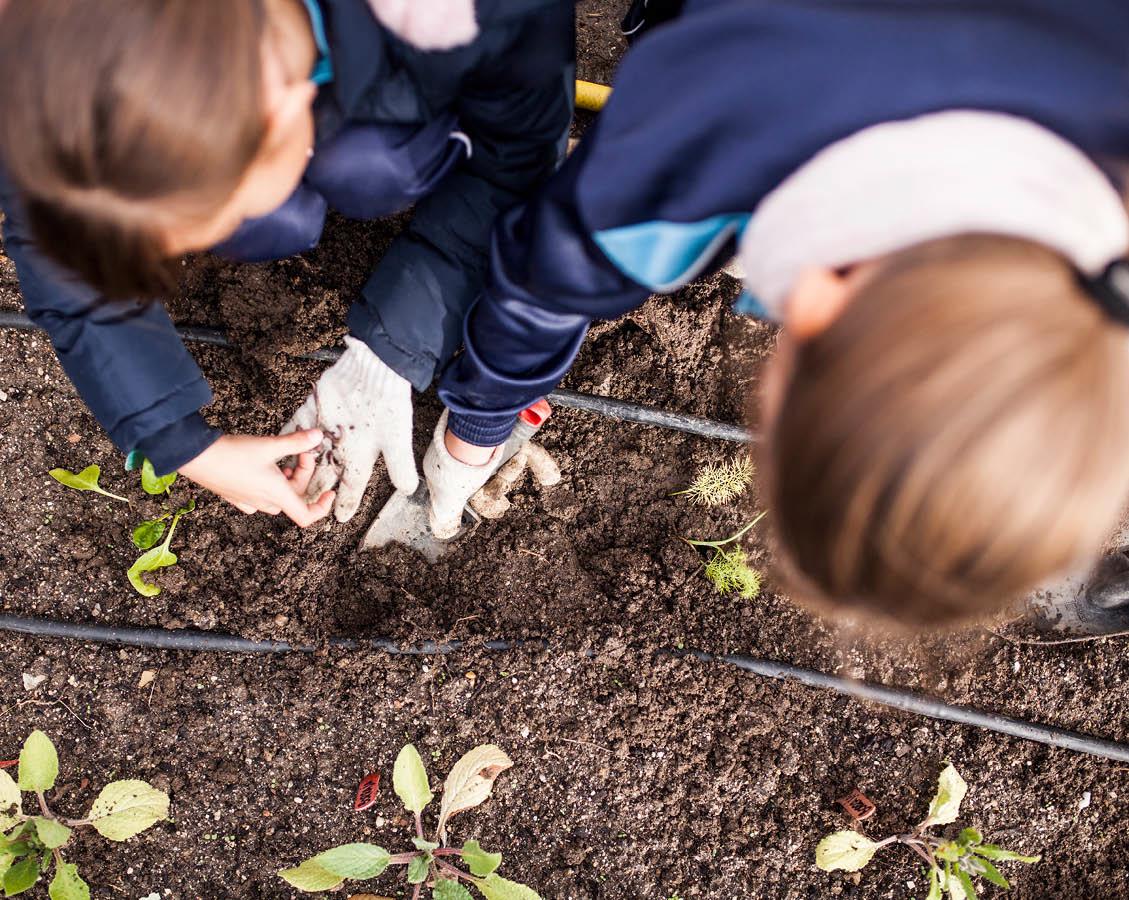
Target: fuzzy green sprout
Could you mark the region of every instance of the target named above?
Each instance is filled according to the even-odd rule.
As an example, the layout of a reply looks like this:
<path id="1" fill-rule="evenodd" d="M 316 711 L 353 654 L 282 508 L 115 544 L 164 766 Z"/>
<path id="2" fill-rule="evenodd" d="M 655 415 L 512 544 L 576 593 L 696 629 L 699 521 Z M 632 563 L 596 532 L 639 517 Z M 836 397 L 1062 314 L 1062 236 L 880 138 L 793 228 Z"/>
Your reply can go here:
<path id="1" fill-rule="evenodd" d="M 142 574 L 175 565 L 178 557 L 170 549 L 172 538 L 180 519 L 195 510 L 195 500 L 191 498 L 177 509 L 167 509 L 158 517 L 140 522 L 131 530 L 131 540 L 138 549 L 145 551 L 133 564 L 126 573 L 133 588 L 144 596 L 155 596 L 161 592 L 160 586 L 144 581 Z M 147 495 L 163 497 L 167 501 L 173 500 L 171 488 L 178 478 L 176 472 L 162 476 L 157 475 L 150 461 L 134 451 L 127 459 L 126 470 L 140 469 L 141 486 Z M 53 469 L 48 474 L 64 486 L 81 491 L 91 491 L 133 505 L 128 498 L 107 492 L 98 484 L 101 471 L 99 466 L 92 465 L 75 474 L 65 469 Z M 164 542 L 157 546 L 163 536 Z"/>
<path id="2" fill-rule="evenodd" d="M 56 749 L 45 733 L 34 730 L 24 743 L 19 757 L 17 780 L 0 768 L 0 887 L 7 898 L 29 890 L 53 868 L 53 875 L 47 891 L 51 900 L 90 900 L 90 888 L 78 874 L 77 867 L 65 861 L 62 852 L 78 829 L 90 827 L 112 842 L 125 841 L 168 817 L 169 797 L 141 780 L 126 780 L 109 783 L 94 801 L 85 818 L 71 819 L 59 816 L 48 805 L 45 793 L 54 787 L 59 771 L 59 761 Z M 22 792 L 34 793 L 34 813 L 24 813 Z"/>
<path id="3" fill-rule="evenodd" d="M 742 456 L 728 462 L 709 462 L 699 469 L 694 480 L 689 487 L 681 491 L 673 492 L 671 496 L 687 495 L 697 504 L 708 507 L 715 507 L 731 501 L 744 494 L 752 479 L 754 472 L 751 460 L 746 456 Z"/>
<path id="4" fill-rule="evenodd" d="M 705 565 L 704 574 L 722 596 L 735 593 L 743 599 L 754 599 L 759 595 L 761 588 L 761 574 L 749 566 L 745 552 L 740 546 L 726 547 L 737 541 L 762 520 L 766 513 L 762 512 L 752 521 L 735 534 L 726 539 L 715 541 L 694 540 L 682 538 L 690 546 L 710 548 L 714 550 L 714 554 Z"/>
<path id="5" fill-rule="evenodd" d="M 851 872 L 858 871 L 868 864 L 877 851 L 897 843 L 907 846 L 925 862 L 928 885 L 926 900 L 940 900 L 947 891 L 950 900 L 978 900 L 972 879 L 981 878 L 998 887 L 1007 889 L 1011 886 L 994 863 L 1013 861 L 1027 863 L 1039 862 L 1041 856 L 1025 856 L 985 842 L 980 832 L 974 828 L 963 828 L 956 839 L 945 840 L 927 833 L 930 828 L 955 822 L 968 786 L 952 764 L 948 764 L 940 775 L 937 792 L 932 801 L 927 817 L 909 834 L 894 835 L 876 842 L 853 830 L 839 831 L 822 839 L 816 849 L 816 865 L 825 871 L 841 870 Z"/>
<path id="6" fill-rule="evenodd" d="M 513 765 L 509 757 L 495 745 L 481 745 L 468 752 L 453 766 L 446 779 L 436 828 L 431 840 L 425 837 L 421 813 L 434 798 L 424 764 L 416 748 L 410 743 L 400 751 L 393 768 L 393 788 L 409 813 L 415 816 L 415 836 L 410 840 L 415 850 L 395 854 L 369 843 L 346 844 L 320 853 L 297 866 L 277 873 L 290 885 L 304 892 L 334 891 L 342 887 L 347 880 L 369 880 L 382 874 L 389 866 L 404 866 L 407 885 L 413 886 L 412 900 L 418 900 L 426 886 L 433 900 L 474 900 L 467 886 L 475 888 L 487 900 L 541 900 L 538 894 L 527 886 L 500 877 L 497 873 L 502 861 L 501 853 L 487 853 L 476 840 L 467 840 L 461 848 L 447 847 L 447 823 L 452 816 L 479 806 L 489 797 L 497 775 Z M 452 864 L 460 860 L 470 872 Z"/>

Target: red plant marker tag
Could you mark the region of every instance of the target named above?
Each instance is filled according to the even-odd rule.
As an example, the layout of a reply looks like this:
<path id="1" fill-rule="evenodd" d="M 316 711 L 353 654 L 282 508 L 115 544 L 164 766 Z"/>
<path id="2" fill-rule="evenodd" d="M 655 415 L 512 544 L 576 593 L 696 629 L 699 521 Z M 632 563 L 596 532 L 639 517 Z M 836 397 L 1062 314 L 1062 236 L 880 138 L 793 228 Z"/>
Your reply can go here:
<path id="1" fill-rule="evenodd" d="M 380 777 L 379 773 L 371 773 L 363 778 L 359 785 L 354 805 L 354 810 L 361 811 L 369 808 L 375 804 L 378 793 L 380 781 Z"/>
<path id="2" fill-rule="evenodd" d="M 872 816 L 876 811 L 876 805 L 856 787 L 849 793 L 836 801 L 854 821 L 859 822 L 864 821 Z"/>
<path id="3" fill-rule="evenodd" d="M 0 769 L 6 768 L 14 766 L 18 764 L 18 759 L 13 759 L 15 760 L 0 761 Z"/>

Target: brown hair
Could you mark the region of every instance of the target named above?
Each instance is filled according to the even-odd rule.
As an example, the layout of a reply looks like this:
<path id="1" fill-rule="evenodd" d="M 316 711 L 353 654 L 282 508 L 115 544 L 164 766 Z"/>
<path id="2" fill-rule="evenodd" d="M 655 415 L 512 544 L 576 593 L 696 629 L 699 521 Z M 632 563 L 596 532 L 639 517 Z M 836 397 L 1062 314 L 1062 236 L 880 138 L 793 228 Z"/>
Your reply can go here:
<path id="1" fill-rule="evenodd" d="M 261 44 L 265 18 L 262 0 L 216 3 L 193 0 L 34 0 L 7 4 L 0 17 L 0 159 L 24 202 L 32 234 L 43 251 L 112 299 L 155 297 L 175 285 L 174 267 L 166 255 L 154 212 L 155 203 L 218 204 L 231 195 L 258 150 L 265 124 L 261 93 Z"/>
<path id="2" fill-rule="evenodd" d="M 768 500 L 785 566 L 801 596 L 837 607 L 882 613 L 904 625 L 943 624 L 994 611 L 1055 574 L 1092 558 L 1119 522 L 1129 491 L 1129 330 L 1114 323 L 1081 291 L 1070 264 L 1050 250 L 1023 240 L 970 234 L 923 244 L 890 257 L 825 331 L 801 343 L 775 419 L 768 423 L 763 463 Z"/>

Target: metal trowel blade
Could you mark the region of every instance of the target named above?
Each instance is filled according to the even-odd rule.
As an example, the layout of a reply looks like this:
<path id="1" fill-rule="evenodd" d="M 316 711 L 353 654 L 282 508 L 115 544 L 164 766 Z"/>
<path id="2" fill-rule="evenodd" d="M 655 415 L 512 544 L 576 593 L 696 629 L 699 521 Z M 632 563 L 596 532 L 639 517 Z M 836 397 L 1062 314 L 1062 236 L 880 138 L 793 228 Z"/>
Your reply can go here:
<path id="1" fill-rule="evenodd" d="M 1025 616 L 1008 630 L 1027 629 L 1046 642 L 1059 641 L 1087 640 L 1129 633 L 1129 558 L 1121 552 L 1106 555 L 1091 572 L 1067 577 L 1034 593 L 1026 599 Z"/>
<path id="2" fill-rule="evenodd" d="M 426 481 L 421 478 L 419 486 L 412 495 L 396 490 L 386 503 L 369 529 L 362 543 L 362 549 L 381 549 L 394 542 L 407 546 L 433 564 L 451 549 L 452 545 L 479 521 L 469 506 L 464 510 L 462 524 L 458 533 L 448 540 L 440 540 L 432 533 L 429 522 L 429 494 Z"/>

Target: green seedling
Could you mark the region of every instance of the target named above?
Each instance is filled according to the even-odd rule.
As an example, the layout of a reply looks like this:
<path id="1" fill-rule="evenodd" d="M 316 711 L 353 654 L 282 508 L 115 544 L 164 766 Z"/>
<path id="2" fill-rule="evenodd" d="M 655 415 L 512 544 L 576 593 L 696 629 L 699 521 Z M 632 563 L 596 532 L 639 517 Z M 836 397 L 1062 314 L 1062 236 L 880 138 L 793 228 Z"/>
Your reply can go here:
<path id="1" fill-rule="evenodd" d="M 176 510 L 167 510 L 157 518 L 144 520 L 136 525 L 130 532 L 132 543 L 139 549 L 146 551 L 127 571 L 127 577 L 135 590 L 147 597 L 155 596 L 160 593 L 160 587 L 143 580 L 142 574 L 175 565 L 178 557 L 170 551 L 170 544 L 179 520 L 195 509 L 195 500 L 190 498 L 187 503 Z M 148 495 L 172 497 L 171 488 L 177 479 L 176 472 L 162 477 L 157 475 L 151 462 L 134 451 L 127 460 L 127 472 L 139 468 L 142 488 Z M 77 490 L 94 491 L 130 504 L 127 498 L 106 492 L 98 484 L 100 467 L 93 465 L 76 474 L 63 469 L 54 469 L 49 474 L 62 484 Z M 164 542 L 158 546 L 163 536 Z"/>
<path id="2" fill-rule="evenodd" d="M 955 839 L 943 839 L 927 833 L 932 827 L 955 823 L 968 786 L 951 763 L 941 773 L 937 790 L 926 817 L 911 833 L 891 836 L 876 842 L 853 830 L 839 831 L 822 839 L 816 849 L 816 865 L 824 871 L 859 871 L 883 848 L 897 844 L 907 846 L 925 862 L 928 887 L 927 900 L 940 900 L 947 891 L 950 900 L 978 900 L 973 879 L 980 878 L 1006 890 L 1011 886 L 994 863 L 1012 861 L 1036 864 L 1041 856 L 1025 856 L 986 842 L 980 832 L 972 827 L 963 828 Z"/>
<path id="3" fill-rule="evenodd" d="M 8 898 L 28 891 L 54 870 L 47 892 L 51 900 L 90 900 L 90 888 L 79 875 L 76 866 L 65 861 L 63 851 L 78 830 L 89 827 L 111 841 L 125 841 L 168 817 L 169 798 L 166 794 L 139 780 L 124 780 L 109 783 L 94 801 L 84 819 L 70 819 L 54 814 L 47 802 L 45 793 L 53 788 L 59 772 L 59 761 L 56 749 L 45 733 L 36 730 L 27 738 L 20 753 L 16 780 L 0 768 L 0 885 Z M 24 814 L 22 792 L 34 793 L 38 814 Z"/>
<path id="4" fill-rule="evenodd" d="M 141 472 L 141 479 L 143 490 L 150 495 L 158 495 L 162 494 L 171 495 L 170 491 L 171 485 L 177 480 L 177 472 L 164 476 L 158 476 L 155 471 L 151 462 L 146 458 L 143 462 Z"/>
<path id="5" fill-rule="evenodd" d="M 468 886 L 473 888 L 487 900 L 541 900 L 538 894 L 527 886 L 504 879 L 496 873 L 502 862 L 501 853 L 487 853 L 476 840 L 467 840 L 460 849 L 447 846 L 447 825 L 452 816 L 479 806 L 490 796 L 495 779 L 513 763 L 497 745 L 481 745 L 468 752 L 453 766 L 446 779 L 436 828 L 430 841 L 425 835 L 421 813 L 434 798 L 424 764 L 416 748 L 410 743 L 401 750 L 394 764 L 393 787 L 407 810 L 415 816 L 415 835 L 411 840 L 414 850 L 393 854 L 383 848 L 367 843 L 346 844 L 320 853 L 297 866 L 277 873 L 288 883 L 302 892 L 334 891 L 340 889 L 346 881 L 375 879 L 390 866 L 404 866 L 406 883 L 412 886 L 412 900 L 418 900 L 426 887 L 434 900 L 474 900 Z M 459 859 L 470 872 L 452 864 Z"/>
<path id="6" fill-rule="evenodd" d="M 161 591 L 160 586 L 144 581 L 141 574 L 176 565 L 178 558 L 169 548 L 178 523 L 181 518 L 195 509 L 195 501 L 190 499 L 189 503 L 172 514 L 172 520 L 162 544 L 149 550 L 137 559 L 127 572 L 127 576 L 135 589 L 144 596 L 150 597 L 158 595 Z M 140 525 L 133 531 L 133 541 L 140 548 L 144 549 L 142 542 L 152 540 L 147 546 L 152 547 L 164 532 L 164 520 L 151 520 Z M 139 543 L 139 530 L 143 532 Z"/>
<path id="7" fill-rule="evenodd" d="M 731 461 L 718 463 L 710 462 L 699 469 L 694 480 L 688 488 L 674 492 L 670 496 L 687 495 L 697 504 L 708 507 L 715 507 L 731 501 L 744 494 L 753 477 L 754 471 L 751 459 L 743 456 Z"/>
<path id="8" fill-rule="evenodd" d="M 106 491 L 98 484 L 101 472 L 100 467 L 96 465 L 91 465 L 77 473 L 61 468 L 52 469 L 48 474 L 63 485 L 79 491 L 87 491 L 94 492 L 113 499 L 130 504 L 131 502 L 128 498 Z"/>
<path id="9" fill-rule="evenodd" d="M 767 513 L 762 512 L 738 532 L 728 538 L 716 541 L 694 540 L 682 538 L 690 546 L 714 549 L 714 554 L 705 565 L 704 574 L 714 585 L 719 594 L 724 596 L 734 592 L 743 599 L 754 599 L 759 595 L 761 588 L 761 574 L 748 566 L 746 552 L 739 546 L 727 546 L 735 543 L 757 524 Z"/>

